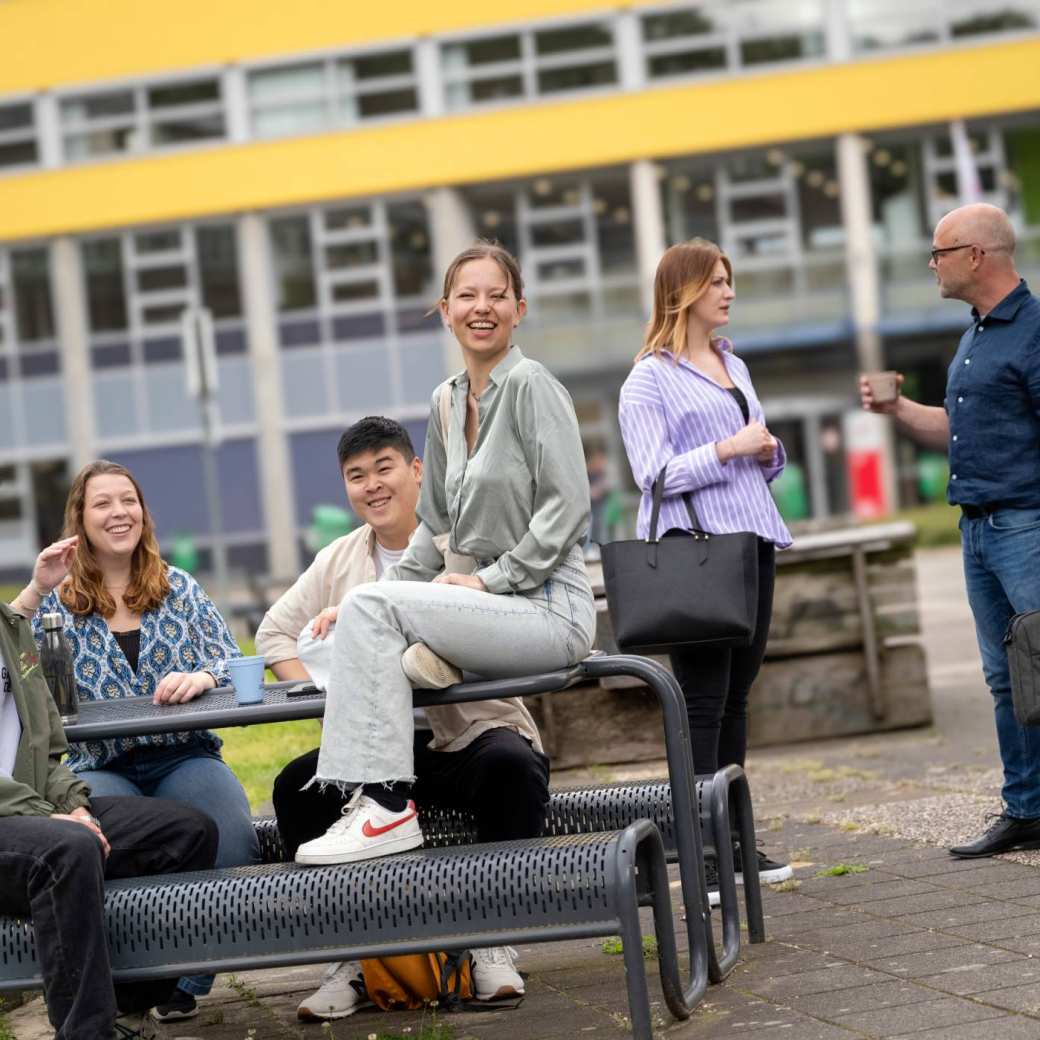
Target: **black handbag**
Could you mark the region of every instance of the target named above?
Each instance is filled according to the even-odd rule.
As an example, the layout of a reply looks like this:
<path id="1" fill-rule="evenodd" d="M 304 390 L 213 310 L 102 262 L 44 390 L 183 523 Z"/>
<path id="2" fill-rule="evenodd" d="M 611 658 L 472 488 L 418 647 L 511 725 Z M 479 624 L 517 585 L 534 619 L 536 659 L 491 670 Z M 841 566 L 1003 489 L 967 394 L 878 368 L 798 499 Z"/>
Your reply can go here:
<path id="1" fill-rule="evenodd" d="M 662 540 L 657 532 L 667 466 L 663 467 L 654 484 L 649 534 L 646 540 L 627 540 L 602 545 L 601 555 L 609 612 L 617 645 L 623 652 L 654 654 L 701 646 L 732 647 L 749 645 L 755 634 L 758 591 L 758 536 L 753 533 L 712 534 L 702 530 L 688 494 L 683 496 L 693 532 L 676 531 Z"/>
<path id="2" fill-rule="evenodd" d="M 1008 660 L 1012 690 L 1013 708 L 1016 721 L 1022 726 L 1040 726 L 1040 611 L 1031 611 L 1014 615 L 1009 622 L 1004 642 Z"/>

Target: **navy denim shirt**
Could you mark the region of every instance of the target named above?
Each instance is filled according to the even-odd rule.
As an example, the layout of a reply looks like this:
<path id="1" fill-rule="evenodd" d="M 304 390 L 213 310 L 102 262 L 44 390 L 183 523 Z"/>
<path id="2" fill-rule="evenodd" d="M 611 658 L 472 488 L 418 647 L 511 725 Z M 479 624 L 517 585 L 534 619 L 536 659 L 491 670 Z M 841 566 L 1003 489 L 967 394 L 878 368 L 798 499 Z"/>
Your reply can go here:
<path id="1" fill-rule="evenodd" d="M 984 318 L 973 308 L 974 324 L 964 333 L 948 373 L 945 407 L 950 425 L 950 479 L 947 493 L 950 504 L 999 505 L 1017 508 L 1040 508 L 1040 303 L 1023 281 Z"/>

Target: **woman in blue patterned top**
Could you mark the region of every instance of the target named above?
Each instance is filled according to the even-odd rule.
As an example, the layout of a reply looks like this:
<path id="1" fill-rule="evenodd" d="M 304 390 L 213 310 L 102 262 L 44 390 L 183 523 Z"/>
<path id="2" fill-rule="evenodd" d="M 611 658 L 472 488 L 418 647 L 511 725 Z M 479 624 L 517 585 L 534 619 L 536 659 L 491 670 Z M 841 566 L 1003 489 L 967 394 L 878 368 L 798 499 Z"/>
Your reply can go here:
<path id="1" fill-rule="evenodd" d="M 41 639 L 43 613 L 62 612 L 73 655 L 79 698 L 86 701 L 150 695 L 156 703 L 183 703 L 215 686 L 229 683 L 227 661 L 241 654 L 224 621 L 202 588 L 189 574 L 166 564 L 160 557 L 153 523 L 136 480 L 123 466 L 102 460 L 83 468 L 72 485 L 65 508 L 65 538 L 40 552 L 31 581 L 12 606 L 31 619 L 37 639 Z M 259 853 L 248 802 L 241 785 L 220 756 L 221 739 L 209 731 L 198 731 L 73 743 L 67 764 L 89 785 L 94 796 L 141 795 L 175 799 L 207 812 L 218 825 L 219 837 L 218 867 L 257 862 Z M 156 1010 L 159 1018 L 187 1017 L 196 1012 L 195 997 L 209 992 L 213 977 L 182 979 L 173 1002 Z"/>

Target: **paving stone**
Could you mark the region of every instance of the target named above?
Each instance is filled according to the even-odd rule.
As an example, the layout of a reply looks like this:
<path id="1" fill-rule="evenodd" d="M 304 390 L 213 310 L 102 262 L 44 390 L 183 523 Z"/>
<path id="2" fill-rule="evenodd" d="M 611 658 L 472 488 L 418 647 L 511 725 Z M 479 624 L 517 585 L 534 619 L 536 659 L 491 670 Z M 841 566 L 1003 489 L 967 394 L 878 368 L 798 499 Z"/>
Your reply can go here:
<path id="1" fill-rule="evenodd" d="M 987 899 L 1020 901 L 1024 898 L 1033 897 L 1040 897 L 1040 872 L 1034 872 L 1032 877 L 1010 879 L 1006 881 L 988 882 L 971 890 L 977 897 Z"/>
<path id="2" fill-rule="evenodd" d="M 749 986 L 757 995 L 770 999 L 784 999 L 798 995 L 808 995 L 883 982 L 889 980 L 883 973 L 843 961 L 837 960 L 830 967 L 765 979 L 750 980 Z"/>
<path id="3" fill-rule="evenodd" d="M 838 905 L 864 905 L 883 900 L 891 900 L 914 895 L 922 895 L 939 891 L 935 886 L 927 882 L 914 879 L 897 879 L 880 883 L 843 888 L 840 883 L 844 878 L 832 879 L 840 884 L 832 885 L 829 891 L 813 890 L 813 896 Z M 874 911 L 868 907 L 868 912 Z"/>
<path id="4" fill-rule="evenodd" d="M 973 924 L 958 925 L 950 929 L 954 933 L 976 941 L 989 941 L 1026 936 L 1040 935 L 1040 915 L 1030 914 L 977 922 Z"/>
<path id="5" fill-rule="evenodd" d="M 804 932 L 810 932 L 815 929 L 843 923 L 852 928 L 868 919 L 856 910 L 847 910 L 816 904 L 819 908 L 797 914 L 773 916 L 765 914 L 766 933 L 779 938 L 784 938 Z"/>
<path id="6" fill-rule="evenodd" d="M 1002 1017 L 996 1009 L 954 997 L 944 997 L 924 1002 L 879 1009 L 834 1017 L 838 1024 L 859 1030 L 870 1036 L 885 1036 L 910 1030 L 923 1024 L 933 1027 L 971 1022 L 980 1022 L 986 1019 Z M 980 1034 L 987 1027 L 983 1026 L 979 1030 Z"/>
<path id="7" fill-rule="evenodd" d="M 992 945 L 1028 956 L 1036 957 L 1040 956 L 1040 936 L 1034 935 L 1015 938 L 1004 938 L 991 940 Z"/>
<path id="8" fill-rule="evenodd" d="M 862 917 L 852 927 L 856 936 L 862 939 L 874 939 L 909 933 L 919 930 L 907 925 L 903 919 L 875 918 Z M 846 920 L 839 923 L 835 923 L 803 933 L 798 941 L 824 942 L 847 937 L 852 933 L 849 922 Z"/>
<path id="9" fill-rule="evenodd" d="M 1035 1020 L 1014 1016 L 986 1019 L 984 1026 L 985 1034 L 993 1040 L 1036 1040 L 1040 1035 L 1040 1025 Z M 900 1034 L 888 1040 L 978 1040 L 984 1028 L 974 1022 L 958 1024 Z"/>
<path id="10" fill-rule="evenodd" d="M 838 1026 L 806 1018 L 774 1027 L 756 1029 L 750 1033 L 746 1030 L 722 1032 L 712 1036 L 712 1040 L 731 1040 L 751 1036 L 755 1040 L 851 1040 L 862 1037 L 862 1033 L 856 1033 Z"/>
<path id="11" fill-rule="evenodd" d="M 926 976 L 917 980 L 922 984 L 954 994 L 967 995 L 1003 988 L 1040 983 L 1040 958 L 1027 957 L 1019 960 L 977 967 L 967 971 L 948 971 L 932 976 Z"/>
<path id="12" fill-rule="evenodd" d="M 764 893 L 763 904 L 764 916 L 775 918 L 808 911 L 821 909 L 821 901 L 793 892 L 773 893 Z"/>
<path id="13" fill-rule="evenodd" d="M 870 967 L 909 979 L 914 979 L 947 971 L 961 971 L 970 970 L 978 966 L 995 964 L 1018 959 L 1016 954 L 995 947 L 978 944 L 967 944 L 953 947 L 925 951 L 868 962 Z"/>
<path id="14" fill-rule="evenodd" d="M 1040 1017 L 1040 984 L 1028 984 L 1023 986 L 1007 987 L 985 991 L 973 994 L 973 998 L 977 1001 L 1014 1011 Z M 1040 1023 L 1036 1023 L 1037 1037 L 1040 1037 Z"/>
<path id="15" fill-rule="evenodd" d="M 992 860 L 966 861 L 972 865 L 970 869 L 952 871 L 936 876 L 942 879 L 937 883 L 952 886 L 964 886 L 973 888 L 992 883 L 997 883 L 1025 878 L 1035 878 L 1039 875 L 1036 868 L 1025 866 L 1021 864 L 1003 861 Z"/>
<path id="16" fill-rule="evenodd" d="M 978 860 L 954 858 L 943 850 L 939 850 L 944 852 L 944 856 L 934 856 L 924 859 L 886 861 L 885 870 L 908 877 L 947 876 L 980 869 Z M 991 865 L 994 860 L 986 862 Z"/>
<path id="17" fill-rule="evenodd" d="M 962 905 L 907 914 L 900 919 L 905 923 L 919 927 L 937 929 L 955 928 L 961 925 L 1021 916 L 1028 911 L 1012 903 L 975 900 L 965 903 L 962 898 Z"/>
<path id="18" fill-rule="evenodd" d="M 828 898 L 831 892 L 866 887 L 887 882 L 908 880 L 897 874 L 872 868 L 862 873 L 844 875 L 836 877 L 817 877 L 816 872 L 819 866 L 815 865 L 804 872 L 796 870 L 794 875 L 803 881 L 799 890 L 800 894 L 823 898 Z"/>
<path id="19" fill-rule="evenodd" d="M 869 905 L 869 913 L 881 916 L 891 917 L 909 915 L 920 912 L 963 906 L 963 895 L 952 891 L 934 890 L 926 892 L 893 899 L 874 902 Z"/>
<path id="20" fill-rule="evenodd" d="M 904 955 L 939 950 L 966 944 L 964 938 L 943 933 L 922 930 L 906 934 L 863 942 L 855 935 L 850 935 L 845 942 L 836 943 L 827 947 L 829 953 L 854 961 L 864 963 L 875 963 L 882 958 L 892 958 Z"/>
<path id="21" fill-rule="evenodd" d="M 935 999 L 935 994 L 924 987 L 895 979 L 873 984 L 814 994 L 788 996 L 784 999 L 793 1007 L 807 1014 L 829 1019 L 843 1014 L 914 1003 Z"/>

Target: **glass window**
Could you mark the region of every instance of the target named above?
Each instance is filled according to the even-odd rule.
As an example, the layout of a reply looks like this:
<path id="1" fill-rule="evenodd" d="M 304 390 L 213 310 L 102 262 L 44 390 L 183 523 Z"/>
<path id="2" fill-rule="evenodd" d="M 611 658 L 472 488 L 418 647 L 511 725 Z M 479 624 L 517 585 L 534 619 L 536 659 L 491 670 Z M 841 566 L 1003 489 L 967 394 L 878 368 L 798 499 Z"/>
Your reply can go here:
<path id="1" fill-rule="evenodd" d="M 430 307 L 439 293 L 434 280 L 432 249 L 425 207 L 418 200 L 389 204 L 387 208 L 394 290 L 399 297 L 418 297 L 421 306 Z"/>
<path id="2" fill-rule="evenodd" d="M 718 27 L 715 21 L 703 10 L 698 8 L 643 16 L 642 21 L 643 37 L 646 42 L 674 40 L 678 36 L 699 35 L 716 31 Z"/>
<path id="3" fill-rule="evenodd" d="M 521 56 L 521 38 L 517 35 L 504 35 L 506 36 L 488 37 L 447 45 L 442 50 L 442 61 L 445 72 L 449 74 L 464 69 L 471 69 L 479 66 L 504 62 L 518 61 Z"/>
<path id="4" fill-rule="evenodd" d="M 996 4 L 979 0 L 961 0 L 948 5 L 948 16 L 950 20 L 950 35 L 955 38 L 975 35 L 1034 30 L 1040 27 L 1040 4 L 1010 0 Z"/>
<path id="5" fill-rule="evenodd" d="M 305 215 L 272 220 L 269 225 L 277 291 L 277 309 L 282 312 L 314 308 L 317 302 L 317 288 L 312 256 L 312 245 L 310 223 Z"/>
<path id="6" fill-rule="evenodd" d="M 50 282 L 49 262 L 47 249 L 14 250 L 10 253 L 11 279 L 18 340 L 23 343 L 54 339 L 55 331 Z"/>
<path id="7" fill-rule="evenodd" d="M 27 102 L 10 105 L 0 105 L 0 167 L 33 164 L 38 161 L 38 156 L 32 103 Z"/>
<path id="8" fill-rule="evenodd" d="M 411 49 L 399 49 L 258 70 L 249 73 L 248 87 L 254 133 L 258 136 L 276 136 L 309 132 L 370 119 L 387 117 L 420 110 Z"/>
<path id="9" fill-rule="evenodd" d="M 540 55 L 555 55 L 590 48 L 610 47 L 613 43 L 613 37 L 610 28 L 604 24 L 591 23 L 559 29 L 539 31 L 534 34 L 536 53 Z"/>
<path id="10" fill-rule="evenodd" d="M 220 84 L 216 77 L 192 80 L 147 84 L 135 90 L 127 89 L 94 92 L 61 99 L 60 111 L 66 159 L 75 160 L 223 138 L 226 134 Z"/>
<path id="11" fill-rule="evenodd" d="M 195 230 L 196 253 L 203 304 L 208 308 L 216 319 L 241 317 L 243 312 L 240 292 L 236 238 L 233 226 L 227 225 L 201 226 Z"/>
<path id="12" fill-rule="evenodd" d="M 751 40 L 742 41 L 740 47 L 741 60 L 743 65 L 752 65 L 794 61 L 819 57 L 824 54 L 824 37 L 822 32 L 810 32 L 803 34 L 786 34 Z"/>
<path id="13" fill-rule="evenodd" d="M 87 241 L 82 246 L 82 252 L 86 283 L 89 323 L 92 331 L 97 332 L 126 329 L 128 324 L 121 245 L 118 238 Z"/>

